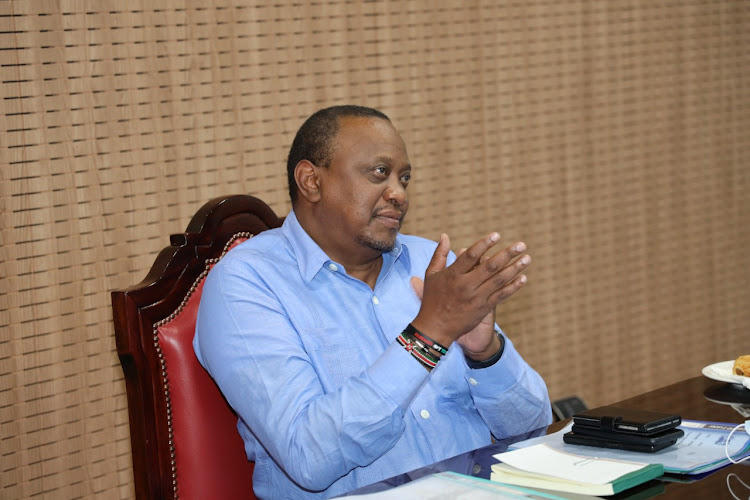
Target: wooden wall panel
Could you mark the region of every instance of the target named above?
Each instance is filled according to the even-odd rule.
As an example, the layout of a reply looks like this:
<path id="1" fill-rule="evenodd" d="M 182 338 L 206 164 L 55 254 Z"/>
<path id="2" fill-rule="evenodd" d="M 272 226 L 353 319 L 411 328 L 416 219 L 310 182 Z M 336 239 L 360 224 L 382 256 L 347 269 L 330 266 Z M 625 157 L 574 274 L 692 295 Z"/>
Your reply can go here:
<path id="1" fill-rule="evenodd" d="M 0 498 L 128 498 L 133 496 L 126 400 L 112 333 L 109 291 L 139 282 L 172 232 L 181 232 L 196 209 L 211 197 L 240 191 L 260 196 L 282 215 L 288 210 L 285 158 L 296 128 L 313 111 L 332 104 L 357 103 L 382 108 L 402 131 L 415 169 L 406 231 L 432 238 L 447 231 L 457 249 L 491 230 L 500 230 L 506 242 L 525 239 L 534 260 L 526 289 L 498 309 L 498 320 L 525 356 L 546 378 L 552 398 L 578 393 L 593 407 L 696 375 L 704 365 L 750 353 L 750 313 L 746 303 L 750 263 L 747 230 L 750 182 L 750 6 L 743 0 L 596 2 L 578 0 L 511 2 L 360 2 L 336 0 L 315 3 L 169 0 L 127 2 L 79 0 L 3 0 L 0 9 Z"/>

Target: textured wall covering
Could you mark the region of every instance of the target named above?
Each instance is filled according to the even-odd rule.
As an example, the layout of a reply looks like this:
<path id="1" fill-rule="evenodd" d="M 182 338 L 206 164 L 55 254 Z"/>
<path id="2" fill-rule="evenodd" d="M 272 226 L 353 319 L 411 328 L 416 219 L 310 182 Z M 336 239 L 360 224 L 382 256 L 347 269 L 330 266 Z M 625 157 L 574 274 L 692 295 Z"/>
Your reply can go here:
<path id="1" fill-rule="evenodd" d="M 213 0 L 95 1 L 0 1 L 0 498 L 127 498 L 133 495 L 126 399 L 112 331 L 109 291 L 139 282 L 170 233 L 183 231 L 192 213 L 213 196 L 244 191 L 261 197 L 282 215 L 289 209 L 284 168 L 287 149 L 301 120 L 320 107 L 351 102 L 382 108 L 404 134 L 415 169 L 407 231 L 432 238 L 448 231 L 457 249 L 491 230 L 499 230 L 507 243 L 523 238 L 534 260 L 526 289 L 498 309 L 498 321 L 548 382 L 552 398 L 578 393 L 591 405 L 604 404 L 699 374 L 704 365 L 750 353 L 748 218 L 750 213 L 750 5 L 746 0 L 593 2 L 580 0 L 504 2 L 363 2 L 335 0 L 317 2 Z"/>

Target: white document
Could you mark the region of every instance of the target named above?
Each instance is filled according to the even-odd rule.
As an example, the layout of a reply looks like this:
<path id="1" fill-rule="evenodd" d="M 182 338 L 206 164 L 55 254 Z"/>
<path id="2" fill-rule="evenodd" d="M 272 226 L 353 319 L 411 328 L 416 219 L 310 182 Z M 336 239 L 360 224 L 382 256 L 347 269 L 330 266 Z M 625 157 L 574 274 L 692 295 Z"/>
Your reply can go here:
<path id="1" fill-rule="evenodd" d="M 644 468 L 647 464 L 613 459 L 601 460 L 596 457 L 586 457 L 556 450 L 543 443 L 532 446 L 498 454 L 493 457 L 504 463 L 524 471 L 551 476 L 570 481 L 593 484 L 608 484 L 625 475 Z"/>
<path id="2" fill-rule="evenodd" d="M 567 495 L 550 492 L 534 491 L 526 488 L 495 483 L 483 479 L 450 472 L 443 472 L 424 477 L 389 490 L 375 493 L 342 497 L 346 500 L 352 499 L 367 500 L 516 500 L 520 499 L 547 500 L 564 500 L 568 498 L 584 499 L 593 498 L 579 495 Z"/>
<path id="3" fill-rule="evenodd" d="M 726 457 L 724 447 L 729 431 L 733 426 L 729 424 L 684 420 L 679 427 L 686 433 L 673 445 L 654 453 L 645 453 L 568 444 L 563 442 L 563 434 L 572 430 L 572 422 L 558 432 L 513 444 L 509 449 L 518 449 L 542 443 L 556 450 L 584 456 L 636 461 L 663 464 L 665 472 L 695 474 L 711 471 L 729 462 Z M 750 437 L 743 433 L 734 432 L 729 448 L 735 459 L 750 454 Z"/>

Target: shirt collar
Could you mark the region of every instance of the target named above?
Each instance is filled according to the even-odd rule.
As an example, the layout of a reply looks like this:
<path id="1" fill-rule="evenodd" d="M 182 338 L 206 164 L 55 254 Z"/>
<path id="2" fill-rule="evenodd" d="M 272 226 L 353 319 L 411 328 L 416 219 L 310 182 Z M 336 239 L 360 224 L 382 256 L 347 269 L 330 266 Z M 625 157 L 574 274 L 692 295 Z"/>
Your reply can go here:
<path id="1" fill-rule="evenodd" d="M 293 210 L 287 215 L 282 226 L 282 232 L 286 238 L 295 254 L 300 273 L 304 280 L 309 283 L 325 264 L 332 261 L 306 232 L 299 222 Z M 408 252 L 401 240 L 400 232 L 397 236 L 395 248 L 390 252 L 383 254 L 383 268 L 380 273 L 390 268 L 397 261 L 401 260 L 408 268 Z"/>

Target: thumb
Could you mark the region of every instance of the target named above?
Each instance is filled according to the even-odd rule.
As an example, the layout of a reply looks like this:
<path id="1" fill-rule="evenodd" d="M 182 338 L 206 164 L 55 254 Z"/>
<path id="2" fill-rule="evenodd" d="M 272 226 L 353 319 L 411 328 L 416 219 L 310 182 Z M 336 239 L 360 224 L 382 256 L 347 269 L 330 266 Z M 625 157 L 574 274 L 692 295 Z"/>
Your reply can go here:
<path id="1" fill-rule="evenodd" d="M 450 241 L 447 234 L 442 233 L 438 245 L 435 250 L 430 262 L 427 267 L 425 273 L 426 277 L 441 270 L 445 269 L 450 248 Z"/>
<path id="2" fill-rule="evenodd" d="M 424 283 L 422 279 L 416 276 L 415 276 L 410 279 L 410 282 L 418 298 L 422 301 L 424 289 Z"/>

